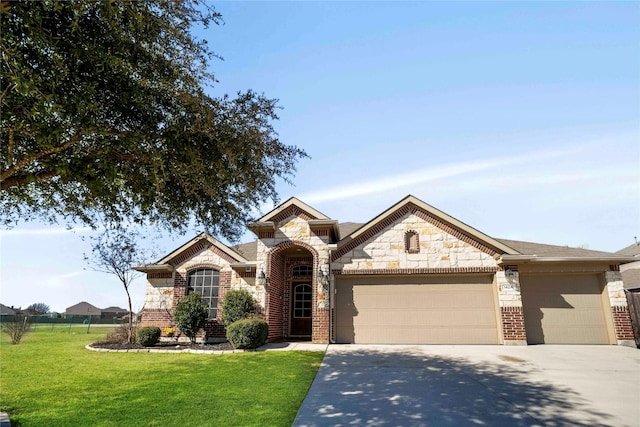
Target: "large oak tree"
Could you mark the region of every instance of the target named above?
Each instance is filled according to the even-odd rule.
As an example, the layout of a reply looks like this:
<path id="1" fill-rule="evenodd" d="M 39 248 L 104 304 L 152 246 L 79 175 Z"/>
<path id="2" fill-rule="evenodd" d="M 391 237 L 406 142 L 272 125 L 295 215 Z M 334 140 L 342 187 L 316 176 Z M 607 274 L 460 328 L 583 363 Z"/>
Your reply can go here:
<path id="1" fill-rule="evenodd" d="M 206 70 L 210 60 L 217 57 L 202 39 L 193 36 L 194 27 L 220 23 L 221 17 L 212 6 L 198 0 L 145 0 L 114 2 L 110 1 L 78 0 L 71 2 L 46 0 L 34 2 L 1 2 L 1 100 L 0 219 L 7 227 L 21 219 L 43 218 L 53 222 L 62 217 L 69 222 L 81 221 L 91 225 L 101 222 L 151 222 L 163 227 L 183 230 L 191 219 L 210 232 L 233 239 L 238 236 L 252 209 L 270 199 L 277 200 L 276 179 L 290 181 L 297 161 L 306 155 L 301 149 L 280 142 L 272 126 L 278 107 L 276 101 L 249 90 L 233 96 L 209 96 L 204 89 L 212 89 L 216 78 Z"/>

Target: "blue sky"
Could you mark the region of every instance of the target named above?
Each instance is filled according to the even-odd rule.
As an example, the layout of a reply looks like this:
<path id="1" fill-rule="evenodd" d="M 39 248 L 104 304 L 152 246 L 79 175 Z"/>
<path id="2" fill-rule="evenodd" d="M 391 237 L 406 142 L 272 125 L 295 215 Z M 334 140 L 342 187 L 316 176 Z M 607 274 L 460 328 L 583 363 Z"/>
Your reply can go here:
<path id="1" fill-rule="evenodd" d="M 633 243 L 634 236 L 640 237 L 640 2 L 491 2 L 224 2 L 216 5 L 226 24 L 198 32 L 223 59 L 210 64 L 219 81 L 210 91 L 215 96 L 251 88 L 281 102 L 280 120 L 274 124 L 282 141 L 304 148 L 312 158 L 300 161 L 293 186 L 282 183 L 278 186 L 282 201 L 294 195 L 338 221 L 366 222 L 409 193 L 485 233 L 495 237 L 615 251 Z M 125 295 L 115 277 L 87 270 L 82 255 L 90 249 L 77 234 L 46 224 L 28 223 L 1 234 L 0 303 L 24 307 L 33 302 L 45 302 L 59 312 L 83 299 L 99 307 L 127 305 Z M 198 229 L 185 236 L 167 234 L 156 244 L 160 253 L 168 252 L 197 234 Z M 138 280 L 133 289 L 134 309 L 142 308 L 145 280 Z"/>

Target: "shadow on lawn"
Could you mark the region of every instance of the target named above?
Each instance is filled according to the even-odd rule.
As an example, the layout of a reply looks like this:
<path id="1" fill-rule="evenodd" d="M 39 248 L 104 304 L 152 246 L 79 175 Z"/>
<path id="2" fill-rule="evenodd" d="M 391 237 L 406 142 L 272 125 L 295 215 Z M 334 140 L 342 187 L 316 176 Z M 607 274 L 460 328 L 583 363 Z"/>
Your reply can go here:
<path id="1" fill-rule="evenodd" d="M 453 358 L 413 351 L 387 353 L 372 348 L 342 353 L 338 350 L 326 356 L 317 376 L 326 386 L 317 387 L 314 382 L 294 426 L 392 425 L 405 426 L 547 426 L 559 427 L 582 425 L 608 425 L 609 416 L 590 409 L 587 402 L 570 389 L 535 381 L 535 369 L 516 358 L 503 360 L 512 363 L 476 363 L 460 358 Z"/>

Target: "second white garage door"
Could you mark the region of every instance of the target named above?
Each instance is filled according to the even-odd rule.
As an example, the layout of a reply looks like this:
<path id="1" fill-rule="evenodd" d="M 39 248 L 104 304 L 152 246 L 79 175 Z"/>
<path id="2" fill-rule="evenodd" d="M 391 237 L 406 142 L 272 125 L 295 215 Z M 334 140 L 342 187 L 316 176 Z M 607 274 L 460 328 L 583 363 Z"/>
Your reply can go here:
<path id="1" fill-rule="evenodd" d="M 346 343 L 381 344 L 495 344 L 499 343 L 495 296 L 491 276 L 470 275 L 466 276 L 451 276 L 353 277 L 339 276 L 336 284 L 335 327 L 337 342 Z"/>

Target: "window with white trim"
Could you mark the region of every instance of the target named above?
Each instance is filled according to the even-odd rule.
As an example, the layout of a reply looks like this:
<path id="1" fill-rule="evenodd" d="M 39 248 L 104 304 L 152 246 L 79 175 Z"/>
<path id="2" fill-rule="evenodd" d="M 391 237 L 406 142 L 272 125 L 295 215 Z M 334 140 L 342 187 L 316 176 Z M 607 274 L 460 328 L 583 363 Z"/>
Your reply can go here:
<path id="1" fill-rule="evenodd" d="M 204 302 L 209 306 L 209 318 L 216 318 L 217 316 L 219 291 L 219 271 L 213 269 L 201 268 L 189 272 L 188 277 L 187 294 L 196 293 L 196 292 L 201 294 Z"/>

